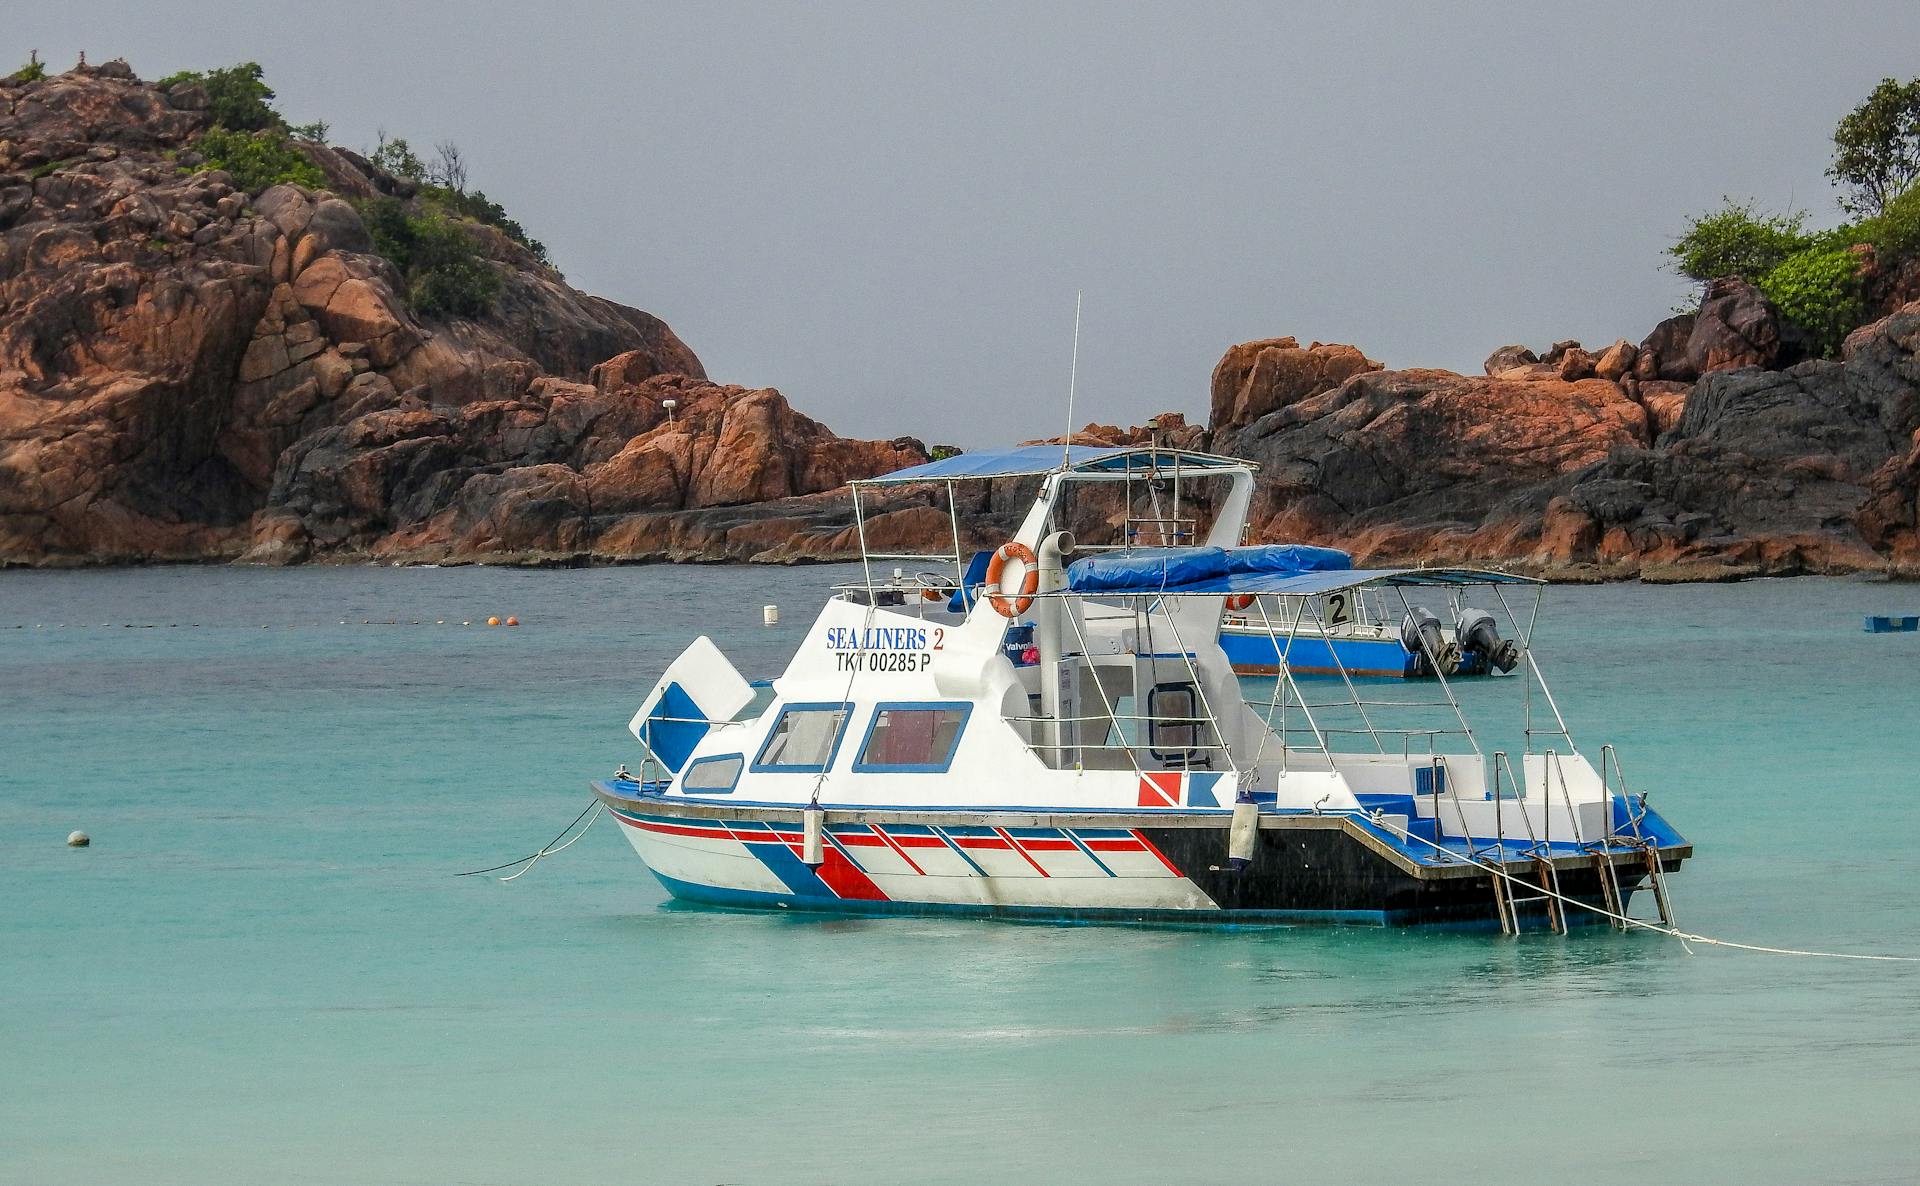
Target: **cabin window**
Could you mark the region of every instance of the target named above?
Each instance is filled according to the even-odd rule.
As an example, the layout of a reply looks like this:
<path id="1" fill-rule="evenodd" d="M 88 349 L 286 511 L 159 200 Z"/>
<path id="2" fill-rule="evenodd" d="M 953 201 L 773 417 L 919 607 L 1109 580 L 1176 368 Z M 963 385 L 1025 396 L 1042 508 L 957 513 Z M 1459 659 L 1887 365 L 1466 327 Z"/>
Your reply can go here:
<path id="1" fill-rule="evenodd" d="M 972 707 L 965 704 L 882 704 L 877 707 L 872 722 L 855 763 L 854 771 L 943 772 L 950 766 L 961 733 Z"/>
<path id="2" fill-rule="evenodd" d="M 690 765 L 682 778 L 682 790 L 687 793 L 710 794 L 725 794 L 734 791 L 744 765 L 744 757 L 739 753 L 699 759 Z"/>
<path id="3" fill-rule="evenodd" d="M 1202 722 L 1195 686 L 1189 682 L 1158 684 L 1150 690 L 1148 697 L 1149 748 L 1153 758 L 1164 762 L 1185 763 L 1194 761 Z"/>
<path id="4" fill-rule="evenodd" d="M 753 764 L 753 769 L 759 771 L 820 773 L 829 767 L 839 746 L 849 714 L 845 704 L 792 705 L 783 710 Z"/>

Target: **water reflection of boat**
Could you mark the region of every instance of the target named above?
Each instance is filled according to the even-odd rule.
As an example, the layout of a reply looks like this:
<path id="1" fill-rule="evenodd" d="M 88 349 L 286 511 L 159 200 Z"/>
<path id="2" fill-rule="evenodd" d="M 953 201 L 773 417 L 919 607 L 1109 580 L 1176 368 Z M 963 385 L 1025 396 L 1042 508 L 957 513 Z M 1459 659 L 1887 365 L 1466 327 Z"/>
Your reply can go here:
<path id="1" fill-rule="evenodd" d="M 715 904 L 859 913 L 951 912 L 1004 917 L 1187 922 L 1356 921 L 1568 924 L 1573 901 L 1622 915 L 1635 892 L 1649 886 L 1665 912 L 1663 880 L 1692 850 L 1627 784 L 1608 746 L 1596 766 L 1575 747 L 1531 653 L 1517 654 L 1534 695 L 1494 698 L 1514 714 L 1512 757 L 1467 720 L 1440 664 L 1433 682 L 1445 695 L 1391 708 L 1349 681 L 1346 705 L 1303 691 L 1288 671 L 1244 688 L 1219 640 L 1224 605 L 1319 607 L 1340 594 L 1425 597 L 1538 590 L 1524 577 L 1457 569 L 1354 570 L 1323 548 L 1238 546 L 1253 492 L 1253 467 L 1231 458 L 1153 448 L 1036 448 L 947 458 L 854 486 L 863 575 L 828 600 L 780 677 L 752 685 L 707 638 L 696 639 L 656 682 L 629 725 L 646 755 L 640 770 L 593 784 L 638 854 L 674 897 Z M 880 555 L 868 548 L 862 499 L 877 484 L 946 492 L 955 551 L 935 558 Z M 954 487 L 962 481 L 1037 478 L 1040 492 L 1010 540 L 992 553 L 963 554 Z M 1452 643 L 1437 623 L 1417 619 L 1412 641 L 1430 658 Z M 913 560 L 937 568 L 919 574 L 876 567 Z M 1207 500 L 1185 519 L 1182 497 Z"/>
<path id="2" fill-rule="evenodd" d="M 1453 590 L 1438 609 L 1406 599 L 1395 606 L 1379 587 L 1335 590 L 1321 597 L 1287 596 L 1260 598 L 1238 609 L 1229 602 L 1219 641 L 1236 673 L 1274 675 L 1283 661 L 1291 674 L 1430 679 L 1437 668 L 1448 677 L 1512 673 L 1521 661 L 1521 645 L 1502 637 L 1493 612 L 1467 605 L 1460 590 Z"/>

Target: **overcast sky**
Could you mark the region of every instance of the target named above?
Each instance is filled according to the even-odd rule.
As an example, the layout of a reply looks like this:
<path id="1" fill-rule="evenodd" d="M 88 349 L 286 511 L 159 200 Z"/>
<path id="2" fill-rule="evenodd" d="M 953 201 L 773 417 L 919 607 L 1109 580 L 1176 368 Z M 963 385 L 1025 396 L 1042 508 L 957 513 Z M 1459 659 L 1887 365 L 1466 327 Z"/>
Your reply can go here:
<path id="1" fill-rule="evenodd" d="M 1920 3 L 1168 5 L 477 3 L 64 0 L 14 6 L 3 26 L 16 59 L 35 47 L 56 67 L 125 55 L 143 77 L 258 59 L 290 120 L 328 119 L 334 142 L 366 148 L 378 131 L 462 145 L 475 182 L 544 240 L 573 284 L 664 317 L 721 381 L 772 386 L 846 436 L 913 435 L 977 447 L 1058 431 L 1064 425 L 1075 289 L 1086 291 L 1076 420 L 1135 423 L 1162 409 L 1205 419 L 1209 371 L 1230 343 L 1285 334 L 1354 343 L 1385 364 L 1473 370 L 1500 343 L 1640 339 L 1686 292 L 1660 255 L 1685 218 L 1728 194 L 1837 219 L 1824 171 L 1833 123 L 1885 75 L 1920 76 Z"/>

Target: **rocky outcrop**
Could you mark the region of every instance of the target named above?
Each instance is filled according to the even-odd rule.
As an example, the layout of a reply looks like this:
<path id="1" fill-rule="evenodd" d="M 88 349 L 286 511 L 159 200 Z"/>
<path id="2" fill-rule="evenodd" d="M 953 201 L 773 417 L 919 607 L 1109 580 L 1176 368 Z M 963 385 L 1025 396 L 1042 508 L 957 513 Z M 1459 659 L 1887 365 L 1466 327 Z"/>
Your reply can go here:
<path id="1" fill-rule="evenodd" d="M 1649 444 L 1651 432 L 1647 410 L 1612 383 L 1594 379 L 1478 377 L 1434 370 L 1364 372 L 1334 389 L 1248 422 L 1213 426 L 1212 449 L 1247 457 L 1262 464 L 1254 534 L 1261 540 L 1309 540 L 1346 546 L 1364 558 L 1414 559 L 1439 554 L 1460 559 L 1462 535 L 1480 534 L 1483 542 L 1467 548 L 1468 558 L 1496 554 L 1510 559 L 1512 542 L 1539 513 L 1527 509 L 1534 494 L 1563 475 L 1605 459 L 1614 449 Z"/>
<path id="2" fill-rule="evenodd" d="M 1689 363 L 1688 348 L 1698 315 L 1690 312 L 1676 315 L 1660 322 L 1636 349 L 1635 376 L 1644 380 L 1656 379 L 1691 383 L 1699 377 L 1699 371 Z"/>
<path id="3" fill-rule="evenodd" d="M 1246 343 L 1230 348 L 1217 366 L 1212 376 L 1210 424 L 1248 423 L 1268 413 L 1337 387 L 1354 375 L 1382 368 L 1349 345 L 1314 343 L 1303 349 L 1292 336 Z"/>
<path id="4" fill-rule="evenodd" d="M 1744 291 L 1722 286 L 1713 315 L 1667 323 L 1638 348 L 1619 341 L 1590 365 L 1593 377 L 1572 382 L 1547 372 L 1587 372 L 1591 356 L 1575 342 L 1561 342 L 1531 365 L 1512 347 L 1495 352 L 1487 378 L 1434 371 L 1366 372 L 1333 389 L 1254 419 L 1213 425 L 1210 446 L 1262 462 L 1257 538 L 1331 543 L 1351 549 L 1365 562 L 1492 562 L 1564 576 L 1720 579 L 1750 575 L 1873 570 L 1915 571 L 1920 557 L 1920 302 L 1852 334 L 1839 361 L 1801 361 L 1782 370 L 1721 365 L 1735 355 L 1715 345 L 1686 360 L 1708 371 L 1697 384 L 1641 377 L 1682 339 L 1730 342 L 1728 326 L 1743 326 L 1748 347 L 1758 340 Z"/>
<path id="5" fill-rule="evenodd" d="M 1785 344 L 1780 316 L 1760 290 L 1737 276 L 1717 279 L 1709 285 L 1688 336 L 1685 351 L 1687 369 L 1697 375 L 1746 367 L 1770 368 L 1782 363 Z"/>
<path id="6" fill-rule="evenodd" d="M 492 227 L 463 224 L 502 282 L 490 310 L 475 318 L 424 318 L 407 304 L 402 277 L 380 256 L 353 200 L 413 191 L 350 151 L 303 145 L 333 187 L 319 192 L 285 184 L 248 194 L 225 173 L 182 169 L 208 119 L 204 92 L 187 83 L 163 93 L 114 63 L 0 90 L 0 565 L 244 559 L 267 562 L 363 557 L 436 560 L 675 556 L 808 553 L 745 521 L 806 523 L 790 503 L 926 457 L 918 442 L 847 442 L 790 408 L 778 392 L 717 385 L 663 321 L 580 291 Z"/>
<path id="7" fill-rule="evenodd" d="M 1142 446 L 1156 442 L 1171 448 L 1199 449 L 1205 446 L 1206 431 L 1203 426 L 1188 424 L 1183 413 L 1163 412 L 1151 418 L 1146 425 L 1126 427 L 1090 423 L 1073 434 L 1070 443 L 1077 446 L 1112 447 Z M 1020 442 L 1025 445 L 1068 443 L 1058 436 Z"/>

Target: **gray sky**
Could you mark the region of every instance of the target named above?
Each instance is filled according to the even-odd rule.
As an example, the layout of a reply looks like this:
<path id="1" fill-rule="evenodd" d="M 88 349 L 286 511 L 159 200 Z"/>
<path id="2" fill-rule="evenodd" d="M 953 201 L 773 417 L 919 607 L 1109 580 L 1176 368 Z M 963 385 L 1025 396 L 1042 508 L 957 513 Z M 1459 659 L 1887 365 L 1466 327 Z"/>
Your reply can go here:
<path id="1" fill-rule="evenodd" d="M 4 23 L 15 59 L 37 47 L 54 66 L 126 55 L 142 77 L 258 59 L 290 120 L 329 119 L 335 142 L 364 148 L 380 127 L 420 145 L 451 138 L 466 150 L 473 180 L 544 240 L 573 284 L 663 316 L 723 381 L 772 386 L 846 436 L 914 435 L 976 447 L 1057 431 L 1063 426 L 1075 289 L 1086 290 L 1077 421 L 1136 422 L 1161 409 L 1205 419 L 1209 371 L 1230 343 L 1285 334 L 1353 343 L 1390 366 L 1436 365 L 1471 371 L 1500 343 L 1639 338 L 1685 294 L 1659 253 L 1686 218 L 1728 194 L 1837 219 L 1824 171 L 1833 123 L 1885 75 L 1920 76 L 1920 4 L 1217 5 L 472 3 L 67 0 L 21 6 Z"/>

